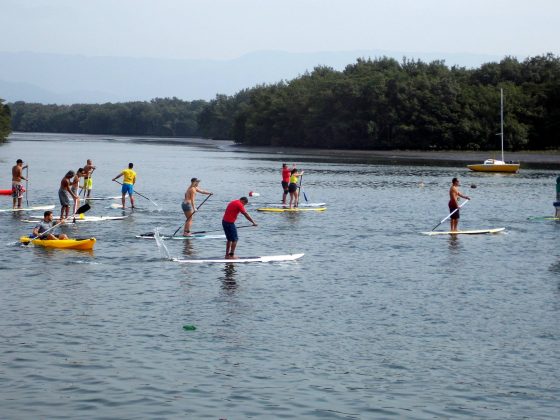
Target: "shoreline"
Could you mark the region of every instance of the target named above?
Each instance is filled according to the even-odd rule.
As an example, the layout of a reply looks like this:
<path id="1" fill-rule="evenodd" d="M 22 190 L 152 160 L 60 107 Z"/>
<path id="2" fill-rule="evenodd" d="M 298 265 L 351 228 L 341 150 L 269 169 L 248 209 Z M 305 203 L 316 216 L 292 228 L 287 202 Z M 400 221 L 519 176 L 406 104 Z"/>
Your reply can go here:
<path id="1" fill-rule="evenodd" d="M 365 161 L 371 160 L 393 162 L 413 162 L 432 161 L 462 163 L 468 164 L 481 163 L 486 159 L 493 158 L 501 159 L 501 151 L 497 150 L 491 151 L 463 151 L 459 150 L 443 151 L 401 150 L 357 150 L 285 147 L 269 146 L 248 146 L 235 143 L 231 140 L 217 140 L 200 138 L 143 136 L 75 134 L 62 133 L 12 132 L 6 141 L 17 141 L 18 137 L 31 136 L 36 136 L 35 140 L 53 136 L 76 137 L 103 137 L 107 140 L 125 141 L 133 143 L 150 143 L 195 145 L 205 147 L 216 147 L 223 150 L 240 151 L 251 153 L 267 153 L 290 156 L 294 155 L 303 156 L 315 156 L 325 158 L 347 159 Z M 560 166 L 560 154 L 560 150 L 508 152 L 504 153 L 505 160 L 517 162 L 523 164 Z"/>
<path id="2" fill-rule="evenodd" d="M 273 153 L 289 155 L 295 154 L 300 155 L 310 155 L 326 157 L 347 158 L 353 159 L 368 160 L 368 159 L 414 161 L 445 161 L 469 164 L 480 163 L 489 158 L 501 159 L 501 151 L 432 151 L 410 150 L 364 150 L 318 149 L 270 147 L 251 147 L 233 144 L 232 146 L 239 151 Z M 551 165 L 560 165 L 560 150 L 553 150 L 551 151 L 533 151 L 511 152 L 504 153 L 505 160 L 524 163 Z"/>

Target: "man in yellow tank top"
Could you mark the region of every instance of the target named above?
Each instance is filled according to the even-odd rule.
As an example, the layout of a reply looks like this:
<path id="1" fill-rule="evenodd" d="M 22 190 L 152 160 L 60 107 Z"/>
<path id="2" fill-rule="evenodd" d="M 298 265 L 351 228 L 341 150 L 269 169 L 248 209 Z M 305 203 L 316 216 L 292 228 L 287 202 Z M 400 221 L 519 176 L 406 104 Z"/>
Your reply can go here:
<path id="1" fill-rule="evenodd" d="M 133 169 L 133 163 L 128 163 L 128 169 L 124 169 L 120 174 L 113 178 L 113 181 L 115 181 L 122 176 L 123 178 L 123 182 L 121 190 L 122 196 L 122 204 L 124 210 L 125 204 L 126 194 L 128 193 L 130 200 L 131 208 L 134 208 L 134 198 L 133 194 L 134 192 L 133 187 L 135 183 L 136 179 L 136 173 Z"/>

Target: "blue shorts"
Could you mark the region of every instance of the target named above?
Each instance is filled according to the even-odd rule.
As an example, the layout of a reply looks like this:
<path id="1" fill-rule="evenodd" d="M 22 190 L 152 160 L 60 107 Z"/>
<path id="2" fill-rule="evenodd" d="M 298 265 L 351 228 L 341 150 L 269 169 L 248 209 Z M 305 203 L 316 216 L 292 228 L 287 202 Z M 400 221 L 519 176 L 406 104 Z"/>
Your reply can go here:
<path id="1" fill-rule="evenodd" d="M 226 237 L 227 241 L 231 241 L 234 242 L 238 241 L 237 229 L 234 223 L 232 223 L 226 222 L 222 220 L 222 224 Z"/>
<path id="2" fill-rule="evenodd" d="M 124 194 L 128 193 L 130 197 L 131 196 L 132 196 L 134 192 L 133 189 L 133 184 L 123 184 L 121 190 L 122 194 Z"/>

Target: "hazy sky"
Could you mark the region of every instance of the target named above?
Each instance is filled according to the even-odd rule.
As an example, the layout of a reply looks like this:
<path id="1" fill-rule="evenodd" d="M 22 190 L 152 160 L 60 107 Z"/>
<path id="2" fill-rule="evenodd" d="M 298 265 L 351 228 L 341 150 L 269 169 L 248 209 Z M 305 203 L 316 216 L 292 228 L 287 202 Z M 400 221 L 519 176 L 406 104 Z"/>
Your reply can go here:
<path id="1" fill-rule="evenodd" d="M 382 50 L 413 52 L 436 52 L 526 56 L 551 52 L 560 56 L 560 1 L 554 0 L 0 0 L 0 23 L 3 33 L 0 39 L 0 51 L 24 51 L 81 54 L 91 56 L 112 56 L 228 59 L 258 50 L 279 50 L 291 52 Z"/>

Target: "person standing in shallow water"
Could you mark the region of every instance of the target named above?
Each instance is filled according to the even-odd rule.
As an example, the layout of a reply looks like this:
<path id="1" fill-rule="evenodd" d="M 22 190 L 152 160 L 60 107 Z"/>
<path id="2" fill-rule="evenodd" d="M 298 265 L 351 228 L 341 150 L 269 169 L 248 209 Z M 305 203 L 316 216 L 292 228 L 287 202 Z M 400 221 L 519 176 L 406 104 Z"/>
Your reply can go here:
<path id="1" fill-rule="evenodd" d="M 464 198 L 470 201 L 470 197 L 462 194 L 459 190 L 460 183 L 457 178 L 452 178 L 452 185 L 449 191 L 450 199 L 448 204 L 450 213 L 454 212 L 450 217 L 450 231 L 454 232 L 458 230 L 458 227 L 460 215 L 459 205 L 458 203 L 459 197 Z"/>
<path id="2" fill-rule="evenodd" d="M 192 178 L 190 186 L 186 189 L 184 200 L 181 204 L 181 207 L 185 215 L 186 219 L 184 227 L 183 236 L 190 236 L 194 213 L 197 212 L 195 202 L 196 193 L 199 193 L 208 195 L 212 195 L 212 193 L 198 188 L 200 181 L 198 178 Z"/>

